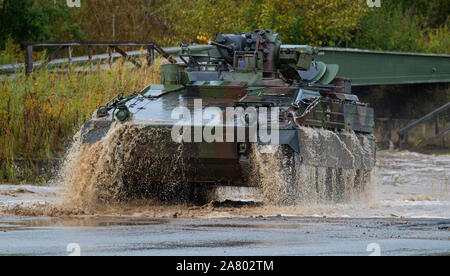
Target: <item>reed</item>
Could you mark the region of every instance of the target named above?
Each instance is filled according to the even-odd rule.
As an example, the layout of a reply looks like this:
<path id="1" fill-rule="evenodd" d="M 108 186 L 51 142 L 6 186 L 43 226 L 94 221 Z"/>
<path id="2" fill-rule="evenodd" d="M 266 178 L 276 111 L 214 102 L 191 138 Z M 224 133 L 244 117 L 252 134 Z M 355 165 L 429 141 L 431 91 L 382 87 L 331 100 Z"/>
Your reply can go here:
<path id="1" fill-rule="evenodd" d="M 111 66 L 103 64 L 92 66 L 78 67 L 71 71 L 64 67 L 58 71 L 50 71 L 46 69 L 41 69 L 26 77 L 22 71 L 13 76 L 0 76 L 0 182 L 16 183 L 20 181 L 34 181 L 39 176 L 32 172 L 37 160 L 49 160 L 62 157 L 74 134 L 86 120 L 89 120 L 95 109 L 120 92 L 127 94 L 140 90 L 150 83 L 159 82 L 159 62 L 150 67 L 144 66 L 138 69 L 131 66 L 123 60 L 119 60 Z M 30 170 L 24 179 L 18 179 L 15 163 L 19 160 L 27 164 Z"/>

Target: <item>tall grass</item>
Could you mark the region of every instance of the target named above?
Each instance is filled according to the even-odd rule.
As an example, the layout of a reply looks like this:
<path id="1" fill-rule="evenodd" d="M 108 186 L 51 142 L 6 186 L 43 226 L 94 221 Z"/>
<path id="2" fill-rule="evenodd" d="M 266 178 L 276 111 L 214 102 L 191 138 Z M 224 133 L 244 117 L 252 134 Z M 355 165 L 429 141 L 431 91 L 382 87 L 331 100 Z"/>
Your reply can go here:
<path id="1" fill-rule="evenodd" d="M 18 181 L 15 166 L 17 160 L 25 161 L 32 169 L 36 160 L 46 160 L 62 156 L 66 147 L 74 134 L 86 120 L 90 118 L 95 109 L 120 92 L 129 93 L 140 90 L 150 83 L 159 82 L 159 65 L 137 69 L 119 60 L 110 69 L 104 70 L 107 65 L 98 65 L 94 69 L 87 67 L 78 72 L 72 71 L 51 72 L 45 69 L 40 70 L 27 77 L 23 73 L 19 73 L 14 76 L 0 76 L 0 181 L 13 183 Z M 31 174 L 27 177 L 32 178 L 36 176 Z"/>

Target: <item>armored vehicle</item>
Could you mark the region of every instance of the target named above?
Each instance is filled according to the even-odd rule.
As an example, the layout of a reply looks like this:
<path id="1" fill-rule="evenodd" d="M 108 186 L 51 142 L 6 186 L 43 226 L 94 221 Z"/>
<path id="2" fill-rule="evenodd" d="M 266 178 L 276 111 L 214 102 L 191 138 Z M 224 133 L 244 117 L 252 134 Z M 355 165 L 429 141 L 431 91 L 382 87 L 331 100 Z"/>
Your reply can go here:
<path id="1" fill-rule="evenodd" d="M 370 177 L 375 164 L 374 110 L 352 93 L 351 79 L 336 78 L 340 65 L 323 63 L 315 60 L 318 50 L 314 47 L 298 45 L 283 45 L 279 35 L 269 30 L 256 30 L 248 33 L 223 34 L 219 33 L 204 52 L 193 54 L 189 46 L 182 45 L 181 55 L 177 59 L 170 57 L 161 69 L 161 84 L 150 84 L 141 91 L 127 96 L 120 94 L 98 110 L 93 118 L 84 125 L 82 134 L 85 145 L 99 143 L 113 132 L 112 128 L 121 129 L 112 147 L 116 147 L 112 162 L 121 168 L 120 179 L 110 180 L 115 185 L 121 185 L 121 195 L 135 195 L 156 197 L 163 200 L 189 200 L 204 201 L 249 200 L 282 205 L 323 202 L 347 202 L 370 191 Z"/>

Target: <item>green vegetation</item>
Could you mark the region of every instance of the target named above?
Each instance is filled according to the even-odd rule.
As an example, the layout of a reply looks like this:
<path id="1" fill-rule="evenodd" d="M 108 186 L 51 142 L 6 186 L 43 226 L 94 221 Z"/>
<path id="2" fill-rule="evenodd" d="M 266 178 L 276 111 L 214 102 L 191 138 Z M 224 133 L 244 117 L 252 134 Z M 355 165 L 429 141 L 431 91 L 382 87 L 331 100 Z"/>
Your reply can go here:
<path id="1" fill-rule="evenodd" d="M 93 111 L 120 91 L 126 91 L 131 92 L 141 90 L 146 84 L 159 81 L 158 66 L 135 69 L 119 61 L 109 70 L 103 70 L 99 68 L 91 72 L 52 73 L 46 70 L 41 70 L 33 73 L 32 77 L 25 77 L 23 73 L 11 78 L 6 76 L 0 78 L 0 181 L 17 182 L 13 166 L 14 161 L 20 159 L 28 161 L 29 167 L 33 167 L 33 161 L 40 159 L 49 159 L 62 156 L 68 142 L 84 121 L 92 115 Z"/>
<path id="2" fill-rule="evenodd" d="M 82 1 L 82 8 L 69 8 L 64 0 L 0 0 L 0 64 L 23 62 L 23 53 L 17 48 L 22 49 L 27 42 L 38 41 L 100 40 L 105 41 L 154 41 L 164 46 L 173 46 L 181 42 L 202 43 L 213 38 L 215 32 L 220 31 L 225 32 L 246 31 L 258 28 L 263 29 L 273 29 L 281 34 L 285 44 L 308 44 L 318 46 L 349 47 L 381 50 L 450 53 L 450 6 L 448 0 L 381 0 L 382 8 L 369 8 L 365 0 L 231 0 L 227 1 L 211 0 L 106 0 L 98 1 L 90 0 Z M 106 49 L 96 49 L 104 52 Z"/>
<path id="3" fill-rule="evenodd" d="M 0 27 L 0 49 L 4 49 L 5 44 L 9 37 L 13 38 L 14 43 L 23 46 L 28 42 L 33 41 L 43 41 L 65 39 L 82 39 L 83 37 L 79 24 L 71 20 L 71 14 L 64 1 L 44 0 L 2 0 L 0 2 L 1 8 Z"/>
<path id="4" fill-rule="evenodd" d="M 225 1 L 211 0 L 113 0 L 109 1 L 87 1 L 76 16 L 82 23 L 82 28 L 88 37 L 97 37 L 103 40 L 125 40 L 134 39 L 155 41 L 165 46 L 175 45 L 181 41 L 203 43 L 207 40 L 213 38 L 215 32 L 242 32 L 254 29 L 273 29 L 282 35 L 284 43 L 295 44 L 308 44 L 319 46 L 356 47 L 366 49 L 381 49 L 386 50 L 449 53 L 450 25 L 450 6 L 448 0 L 381 0 L 382 8 L 368 8 L 366 0 L 231 0 Z M 92 13 L 97 14 L 93 18 Z"/>
<path id="5" fill-rule="evenodd" d="M 368 49 L 400 51 L 439 53 L 450 53 L 450 6 L 447 0 L 426 1 L 414 0 L 392 1 L 382 1 L 382 6 L 364 15 L 359 23 L 359 28 L 350 44 L 351 47 Z"/>
<path id="6" fill-rule="evenodd" d="M 179 40 L 194 40 L 201 42 L 196 36 L 200 33 L 208 38 L 212 38 L 214 33 L 218 31 L 227 32 L 233 32 L 237 31 L 244 32 L 255 29 L 273 29 L 281 35 L 284 42 L 295 44 L 305 43 L 317 45 L 325 45 L 338 40 L 350 39 L 352 31 L 356 31 L 359 18 L 368 11 L 366 2 L 360 1 L 334 0 L 293 0 L 289 1 L 279 0 L 268 0 L 212 1 L 200 0 L 186 1 L 182 0 L 184 9 L 179 10 L 177 5 L 173 5 L 173 1 L 168 1 L 158 9 L 157 14 L 169 15 L 162 18 L 173 36 L 167 38 L 167 43 L 173 43 Z M 186 28 L 186 26 L 196 26 L 193 28 Z"/>
<path id="7" fill-rule="evenodd" d="M 450 53 L 450 6 L 448 0 L 381 0 L 382 8 L 369 8 L 366 0 L 230 0 L 226 1 L 214 0 L 104 0 L 100 1 L 88 0 L 82 1 L 82 8 L 68 8 L 64 0 L 0 0 L 1 11 L 0 26 L 0 51 L 6 48 L 6 52 L 0 52 L 0 62 L 23 59 L 21 54 L 17 57 L 10 54 L 5 46 L 8 40 L 23 47 L 26 42 L 41 40 L 47 41 L 78 40 L 129 41 L 154 41 L 164 46 L 172 46 L 182 41 L 201 43 L 212 38 L 215 32 L 220 31 L 226 32 L 245 31 L 258 28 L 263 29 L 273 29 L 281 33 L 284 43 L 295 44 L 309 44 L 317 46 L 356 47 L 366 49 L 380 49 L 384 50 Z"/>

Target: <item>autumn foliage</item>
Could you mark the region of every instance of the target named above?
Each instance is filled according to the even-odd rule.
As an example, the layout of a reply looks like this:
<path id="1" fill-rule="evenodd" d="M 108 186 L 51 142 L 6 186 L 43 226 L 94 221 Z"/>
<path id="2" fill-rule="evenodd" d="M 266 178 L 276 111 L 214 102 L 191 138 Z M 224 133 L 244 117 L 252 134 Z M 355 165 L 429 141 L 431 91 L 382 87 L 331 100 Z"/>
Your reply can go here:
<path id="1" fill-rule="evenodd" d="M 169 30 L 173 36 L 167 38 L 167 43 L 174 43 L 178 40 L 195 41 L 196 33 L 201 30 L 211 37 L 217 32 L 244 32 L 255 29 L 271 29 L 281 34 L 283 40 L 287 43 L 325 45 L 338 40 L 347 40 L 351 38 L 351 33 L 357 29 L 359 18 L 368 11 L 367 5 L 361 1 L 333 0 L 294 0 L 290 1 L 274 0 L 209 1 L 201 0 L 181 0 L 183 9 L 173 5 L 168 1 L 158 9 L 159 14 L 171 14 L 163 19 L 166 26 L 170 26 Z"/>

